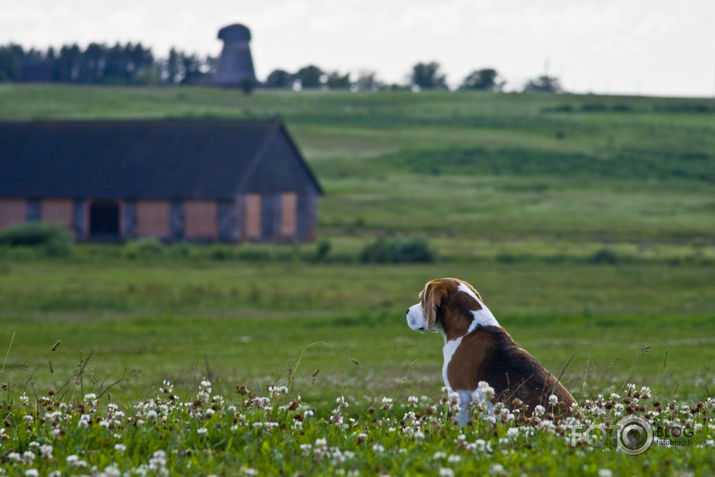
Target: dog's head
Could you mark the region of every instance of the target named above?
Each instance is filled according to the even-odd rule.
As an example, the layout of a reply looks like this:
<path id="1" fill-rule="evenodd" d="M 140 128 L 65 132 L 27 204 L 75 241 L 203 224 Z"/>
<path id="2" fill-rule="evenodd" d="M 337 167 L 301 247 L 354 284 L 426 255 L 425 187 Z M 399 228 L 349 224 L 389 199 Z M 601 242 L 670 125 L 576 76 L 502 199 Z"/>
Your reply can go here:
<path id="1" fill-rule="evenodd" d="M 428 330 L 441 331 L 450 339 L 467 334 L 479 326 L 499 326 L 499 324 L 485 305 L 479 293 L 467 282 L 453 278 L 442 278 L 429 281 L 419 295 L 419 302 L 408 309 L 406 318 L 409 327 L 414 330 L 423 332 Z"/>

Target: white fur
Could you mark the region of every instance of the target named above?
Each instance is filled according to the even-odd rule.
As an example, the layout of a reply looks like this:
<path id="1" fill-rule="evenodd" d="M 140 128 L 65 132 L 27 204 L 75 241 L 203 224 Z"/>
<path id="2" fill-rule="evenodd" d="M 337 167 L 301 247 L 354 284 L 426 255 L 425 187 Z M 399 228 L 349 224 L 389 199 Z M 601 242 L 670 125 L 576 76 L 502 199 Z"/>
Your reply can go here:
<path id="1" fill-rule="evenodd" d="M 407 311 L 406 318 L 409 327 L 416 331 L 423 331 L 423 332 L 427 330 L 426 318 L 423 312 L 421 303 L 417 303 L 409 308 Z"/>
<path id="2" fill-rule="evenodd" d="M 458 290 L 467 294 L 479 303 L 482 309 L 474 310 L 470 310 L 473 316 L 473 320 L 469 328 L 467 333 L 470 333 L 480 326 L 500 326 L 494 316 L 488 308 L 476 295 L 472 290 L 467 287 L 464 283 L 460 283 Z"/>
<path id="3" fill-rule="evenodd" d="M 446 341 L 443 350 L 444 363 L 442 372 L 443 376 L 443 380 L 448 389 L 451 390 L 452 388 L 449 382 L 447 373 L 449 364 L 454 354 L 461 343 L 463 336 L 453 340 Z"/>

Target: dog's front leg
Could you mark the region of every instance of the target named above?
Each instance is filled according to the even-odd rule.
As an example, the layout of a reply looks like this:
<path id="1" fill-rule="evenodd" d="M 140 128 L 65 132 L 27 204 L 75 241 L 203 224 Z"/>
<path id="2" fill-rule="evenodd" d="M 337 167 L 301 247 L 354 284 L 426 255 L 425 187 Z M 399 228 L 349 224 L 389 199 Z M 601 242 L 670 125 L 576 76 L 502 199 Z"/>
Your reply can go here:
<path id="1" fill-rule="evenodd" d="M 459 423 L 460 427 L 464 427 L 471 418 L 471 414 L 472 392 L 463 390 L 456 390 L 459 400 L 459 410 L 457 416 L 457 422 Z"/>

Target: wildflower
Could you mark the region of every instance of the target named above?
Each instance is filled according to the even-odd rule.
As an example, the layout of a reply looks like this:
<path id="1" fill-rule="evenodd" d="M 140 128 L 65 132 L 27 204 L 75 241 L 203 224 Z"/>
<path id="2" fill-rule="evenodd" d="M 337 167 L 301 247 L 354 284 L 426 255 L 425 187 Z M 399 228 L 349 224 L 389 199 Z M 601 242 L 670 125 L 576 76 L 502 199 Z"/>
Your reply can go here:
<path id="1" fill-rule="evenodd" d="M 440 451 L 433 453 L 433 459 L 441 459 L 446 457 L 446 453 L 441 451 Z"/>
<path id="2" fill-rule="evenodd" d="M 598 472 L 598 476 L 601 477 L 612 477 L 613 474 L 611 470 L 607 469 L 599 469 Z"/>
<path id="3" fill-rule="evenodd" d="M 7 459 L 11 461 L 20 462 L 22 461 L 22 457 L 19 453 L 13 452 L 12 452 L 7 455 Z"/>
<path id="4" fill-rule="evenodd" d="M 69 465 L 74 467 L 81 468 L 86 467 L 87 465 L 86 461 L 82 460 L 81 461 L 77 455 L 69 455 L 66 460 Z"/>
<path id="5" fill-rule="evenodd" d="M 494 390 L 487 382 L 483 381 L 479 381 L 477 388 L 477 391 L 481 397 L 485 400 L 490 401 L 494 396 Z"/>
<path id="6" fill-rule="evenodd" d="M 460 461 L 461 459 L 459 455 L 450 455 L 447 460 L 451 463 L 456 463 Z"/>
<path id="7" fill-rule="evenodd" d="M 126 446 L 122 444 L 118 443 L 114 446 L 115 451 L 122 453 L 126 450 Z"/>
<path id="8" fill-rule="evenodd" d="M 23 394 L 19 398 L 23 406 L 29 406 L 29 399 L 27 395 L 23 392 Z"/>
<path id="9" fill-rule="evenodd" d="M 511 440 L 515 440 L 518 436 L 519 432 L 519 428 L 514 427 L 507 429 L 506 436 Z"/>
<path id="10" fill-rule="evenodd" d="M 240 473 L 246 475 L 251 476 L 256 476 L 258 475 L 258 471 L 255 469 L 248 467 L 242 467 L 240 471 L 242 472 Z"/>
<path id="11" fill-rule="evenodd" d="M 414 437 L 417 439 L 424 439 L 425 436 L 423 432 L 419 430 L 414 433 Z"/>
<path id="12" fill-rule="evenodd" d="M 106 466 L 104 470 L 104 475 L 107 477 L 120 477 L 121 473 L 118 468 L 117 468 L 113 466 Z"/>
<path id="13" fill-rule="evenodd" d="M 34 418 L 30 415 L 26 415 L 25 414 L 24 419 L 27 425 L 31 425 L 33 422 Z"/>
<path id="14" fill-rule="evenodd" d="M 372 448 L 373 452 L 379 453 L 383 453 L 384 452 L 384 448 L 381 444 L 377 443 L 379 444 L 374 444 Z"/>
<path id="15" fill-rule="evenodd" d="M 340 409 L 344 409 L 348 407 L 349 406 L 348 402 L 344 396 L 338 396 L 340 397 L 336 398 L 336 403 L 338 404 L 338 408 Z"/>
<path id="16" fill-rule="evenodd" d="M 490 467 L 489 474 L 492 475 L 499 475 L 499 476 L 503 475 L 507 475 L 506 471 L 502 465 L 497 463 L 498 464 L 494 464 Z"/>
<path id="17" fill-rule="evenodd" d="M 39 475 L 39 471 L 38 473 L 37 469 L 32 468 L 25 471 L 25 476 L 28 477 L 38 477 Z"/>
<path id="18" fill-rule="evenodd" d="M 199 428 L 196 433 L 202 436 L 206 435 L 208 431 L 207 430 L 206 428 Z"/>
<path id="19" fill-rule="evenodd" d="M 439 476 L 442 477 L 454 477 L 454 472 L 452 469 L 448 468 L 440 468 L 439 472 Z"/>
<path id="20" fill-rule="evenodd" d="M 544 414 L 545 410 L 544 406 L 538 405 L 534 407 L 534 415 L 538 417 L 542 416 Z"/>
<path id="21" fill-rule="evenodd" d="M 407 400 L 407 401 L 411 408 L 412 407 L 416 406 L 418 402 L 418 398 L 415 396 L 409 396 Z"/>
<path id="22" fill-rule="evenodd" d="M 28 450 L 23 453 L 22 456 L 23 463 L 26 465 L 30 465 L 34 460 L 36 456 L 34 452 Z"/>
<path id="23" fill-rule="evenodd" d="M 315 445 L 317 447 L 326 447 L 327 445 L 327 440 L 324 438 L 318 438 L 317 440 L 316 438 Z"/>
<path id="24" fill-rule="evenodd" d="M 45 459 L 51 459 L 52 457 L 53 446 L 51 445 L 42 445 L 40 448 L 41 457 Z"/>
<path id="25" fill-rule="evenodd" d="M 393 402 L 393 398 L 383 397 L 381 403 L 382 401 L 382 409 L 388 410 L 392 408 Z"/>
<path id="26" fill-rule="evenodd" d="M 554 406 L 555 405 L 558 403 L 558 398 L 555 394 L 551 394 L 549 397 L 549 401 L 550 405 Z"/>

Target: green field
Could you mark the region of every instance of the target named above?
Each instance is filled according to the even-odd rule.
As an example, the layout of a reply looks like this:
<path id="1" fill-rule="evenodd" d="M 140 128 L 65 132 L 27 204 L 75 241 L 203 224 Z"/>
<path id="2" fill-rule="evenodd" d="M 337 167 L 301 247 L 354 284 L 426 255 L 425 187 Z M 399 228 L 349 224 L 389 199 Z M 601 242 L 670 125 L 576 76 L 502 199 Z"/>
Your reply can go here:
<path id="1" fill-rule="evenodd" d="M 319 239 L 330 241 L 330 253 L 318 264 L 307 258 L 317 245 L 249 247 L 212 246 L 168 247 L 159 255 L 132 259 L 122 245 L 79 245 L 66 257 L 47 257 L 33 249 L 0 247 L 0 320 L 2 401 L 15 407 L 22 392 L 35 399 L 52 389 L 59 398 L 75 403 L 90 391 L 130 409 L 135 401 L 153 397 L 164 378 L 172 381 L 181 400 L 190 400 L 204 377 L 231 402 L 241 402 L 233 389 L 242 384 L 263 395 L 268 384 L 289 386 L 289 393 L 328 413 L 340 394 L 364 403 L 390 396 L 400 403 L 413 394 L 437 402 L 441 397 L 441 336 L 415 334 L 404 323 L 404 311 L 428 279 L 453 275 L 474 283 L 500 322 L 518 342 L 561 378 L 579 401 L 622 390 L 626 381 L 649 386 L 657 399 L 692 403 L 708 398 L 715 387 L 715 193 L 715 100 L 534 94 L 266 92 L 252 94 L 205 88 L 92 88 L 0 85 L 0 119 L 13 120 L 40 118 L 199 117 L 282 118 L 326 190 L 319 209 Z M 438 249 L 439 261 L 430 264 L 374 265 L 357 263 L 360 249 L 376 238 L 387 235 L 424 236 Z M 651 473 L 669 461 L 673 472 L 711 473 L 713 462 L 692 449 L 657 449 L 636 460 L 620 455 L 613 473 Z M 419 460 L 376 460 L 367 454 L 357 467 L 361 472 L 437 473 L 439 468 Z M 193 465 L 226 473 L 251 464 L 248 458 L 222 460 L 202 455 Z M 596 476 L 598 458 L 569 450 L 570 470 Z M 497 459 L 511 472 L 558 472 L 557 467 L 524 464 L 525 451 L 513 464 Z M 254 462 L 261 473 L 292 472 L 302 467 L 279 467 L 266 455 Z M 138 451 L 117 465 L 127 471 L 154 451 Z M 457 471 L 489 471 L 489 459 L 476 467 L 451 466 Z M 429 443 L 430 453 L 440 450 L 437 430 Z M 17 433 L 3 445 L 28 445 Z M 317 466 L 313 472 L 331 474 L 337 467 Z M 260 250 L 249 261 L 239 250 Z M 486 431 L 481 427 L 469 432 L 469 440 Z M 230 455 L 223 442 L 218 455 Z M 445 430 L 453 441 L 459 431 Z M 21 475 L 21 466 L 6 468 Z"/>

